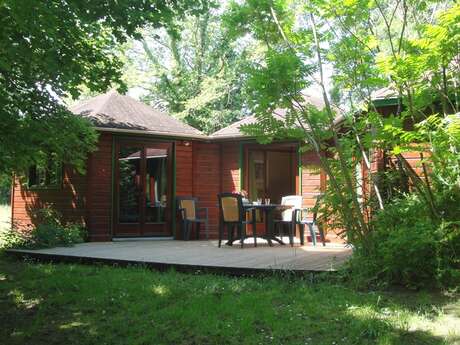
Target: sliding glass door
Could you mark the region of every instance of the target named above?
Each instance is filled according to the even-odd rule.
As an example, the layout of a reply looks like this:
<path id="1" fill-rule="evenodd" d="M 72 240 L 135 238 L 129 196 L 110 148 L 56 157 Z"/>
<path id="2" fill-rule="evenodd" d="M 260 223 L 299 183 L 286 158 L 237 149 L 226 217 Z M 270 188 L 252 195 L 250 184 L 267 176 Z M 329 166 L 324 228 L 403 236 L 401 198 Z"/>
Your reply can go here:
<path id="1" fill-rule="evenodd" d="M 114 230 L 114 236 L 122 237 L 137 236 L 171 236 L 171 192 L 172 160 L 172 143 L 159 142 L 121 141 L 116 144 L 116 151 L 114 189 L 115 195 Z"/>
<path id="2" fill-rule="evenodd" d="M 298 175 L 297 156 L 296 154 L 297 146 L 293 144 L 273 144 L 271 145 L 247 145 L 245 148 L 245 158 L 246 164 L 244 180 L 244 186 L 247 190 L 249 194 L 249 199 L 254 200 L 268 198 L 275 203 L 280 203 L 283 196 L 296 194 Z"/>

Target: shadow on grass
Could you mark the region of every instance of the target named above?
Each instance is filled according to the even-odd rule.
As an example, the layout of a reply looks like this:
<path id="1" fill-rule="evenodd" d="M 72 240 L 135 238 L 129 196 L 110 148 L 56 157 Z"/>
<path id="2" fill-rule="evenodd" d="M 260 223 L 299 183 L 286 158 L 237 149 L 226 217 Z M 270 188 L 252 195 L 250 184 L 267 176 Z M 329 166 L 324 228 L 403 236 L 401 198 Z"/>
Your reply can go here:
<path id="1" fill-rule="evenodd" d="M 140 268 L 116 268 L 97 266 L 30 264 L 0 257 L 0 336 L 6 344 L 197 344 L 406 344 L 447 344 L 445 339 L 426 330 L 412 329 L 411 319 L 438 310 L 456 299 L 437 296 L 434 305 L 431 294 L 384 294 L 355 292 L 343 286 L 323 283 L 313 284 L 306 281 L 270 277 L 260 278 L 233 278 L 220 276 L 183 274 L 175 272 L 159 273 Z M 456 337 L 448 341 L 459 341 Z"/>

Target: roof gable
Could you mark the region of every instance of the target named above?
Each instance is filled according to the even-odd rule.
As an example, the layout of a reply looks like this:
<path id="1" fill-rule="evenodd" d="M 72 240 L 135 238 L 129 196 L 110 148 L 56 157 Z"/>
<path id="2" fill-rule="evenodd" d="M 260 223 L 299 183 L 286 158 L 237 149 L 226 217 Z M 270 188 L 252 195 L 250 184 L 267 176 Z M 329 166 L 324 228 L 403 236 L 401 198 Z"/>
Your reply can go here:
<path id="1" fill-rule="evenodd" d="M 241 132 L 239 128 L 243 125 L 246 125 L 256 123 L 257 121 L 256 117 L 253 114 L 252 116 L 248 116 L 239 121 L 234 123 L 211 134 L 211 138 L 222 138 L 220 139 L 229 138 L 238 138 L 247 137 L 247 135 Z M 314 106 L 320 109 L 324 108 L 324 102 L 322 98 L 315 95 L 303 95 L 304 99 L 304 104 L 309 104 Z M 286 113 L 286 109 L 275 109 L 273 112 L 273 116 L 279 120 L 285 121 Z"/>
<path id="2" fill-rule="evenodd" d="M 206 137 L 203 133 L 196 129 L 167 114 L 162 112 L 147 105 L 128 96 L 122 95 L 113 90 L 105 94 L 99 95 L 70 107 L 70 111 L 76 114 L 89 119 L 97 128 L 104 129 L 143 131 L 150 134 L 191 137 Z"/>

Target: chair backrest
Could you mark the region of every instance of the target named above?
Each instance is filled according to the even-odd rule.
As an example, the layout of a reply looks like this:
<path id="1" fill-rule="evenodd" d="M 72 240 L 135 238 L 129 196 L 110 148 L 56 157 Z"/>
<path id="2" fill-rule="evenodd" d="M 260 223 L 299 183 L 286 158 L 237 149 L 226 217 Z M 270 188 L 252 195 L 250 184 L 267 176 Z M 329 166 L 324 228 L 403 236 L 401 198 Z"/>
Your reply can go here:
<path id="1" fill-rule="evenodd" d="M 196 218 L 196 208 L 197 198 L 184 196 L 180 196 L 182 197 L 177 197 L 177 201 L 178 207 L 181 210 L 185 210 L 185 216 L 187 220 L 195 220 Z M 181 211 L 182 217 L 183 217 L 184 212 L 183 214 Z"/>
<path id="2" fill-rule="evenodd" d="M 220 213 L 223 222 L 242 222 L 244 213 L 243 208 L 242 196 L 240 194 L 232 193 L 222 193 L 218 194 Z"/>
<path id="3" fill-rule="evenodd" d="M 298 195 L 289 195 L 291 196 L 286 196 L 282 197 L 281 204 L 284 205 L 290 205 L 294 207 L 287 209 L 283 211 L 282 212 L 281 216 L 283 221 L 292 221 L 292 217 L 294 209 L 298 209 L 302 208 L 302 196 Z"/>

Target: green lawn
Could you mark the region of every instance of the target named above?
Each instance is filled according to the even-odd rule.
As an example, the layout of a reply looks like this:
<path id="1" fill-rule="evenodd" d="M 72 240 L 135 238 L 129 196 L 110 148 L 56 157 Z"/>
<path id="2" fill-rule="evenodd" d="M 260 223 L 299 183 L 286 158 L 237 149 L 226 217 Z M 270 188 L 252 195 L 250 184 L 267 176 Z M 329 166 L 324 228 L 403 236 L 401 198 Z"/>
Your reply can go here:
<path id="1" fill-rule="evenodd" d="M 2 232 L 3 232 L 9 229 L 11 225 L 10 221 L 11 215 L 11 209 L 10 205 L 0 204 L 0 246 L 1 248 L 2 240 Z"/>
<path id="2" fill-rule="evenodd" d="M 11 207 L 8 205 L 4 204 L 0 204 L 0 230 L 6 229 L 9 228 L 10 224 L 11 212 Z"/>
<path id="3" fill-rule="evenodd" d="M 116 268 L 100 266 L 59 265 L 26 263 L 0 256 L 0 338 L 2 344 L 260 344 L 449 344 L 460 343 L 460 299 L 427 293 L 395 293 L 357 292 L 343 286 L 282 278 L 235 278 L 209 275 L 153 272 L 143 268 Z"/>

